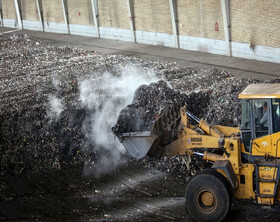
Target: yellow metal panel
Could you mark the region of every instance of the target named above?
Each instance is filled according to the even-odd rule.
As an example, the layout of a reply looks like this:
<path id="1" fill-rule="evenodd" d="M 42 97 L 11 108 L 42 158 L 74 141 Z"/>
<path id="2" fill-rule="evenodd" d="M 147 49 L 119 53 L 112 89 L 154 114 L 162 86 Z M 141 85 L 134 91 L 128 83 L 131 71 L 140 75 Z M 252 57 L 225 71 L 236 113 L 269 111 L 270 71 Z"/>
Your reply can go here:
<path id="1" fill-rule="evenodd" d="M 249 84 L 246 89 L 239 95 L 239 99 L 256 99 L 275 98 L 280 98 L 280 84 Z"/>
<path id="2" fill-rule="evenodd" d="M 259 175 L 260 179 L 269 179 L 273 180 L 271 179 L 275 180 L 277 175 L 277 168 L 273 167 L 259 167 Z"/>
<path id="3" fill-rule="evenodd" d="M 186 155 L 186 152 L 188 152 L 188 150 L 186 146 L 186 143 L 184 138 L 180 138 L 182 139 L 178 139 L 171 143 L 167 145 L 162 148 L 162 152 L 161 155 L 164 156 L 171 156 L 182 155 Z"/>
<path id="4" fill-rule="evenodd" d="M 266 154 L 270 154 L 270 156 L 272 151 L 271 142 L 271 135 L 266 135 L 268 136 L 259 137 L 261 138 L 254 139 L 252 146 L 252 155 L 255 155 L 260 156 Z"/>
<path id="5" fill-rule="evenodd" d="M 215 129 L 216 128 L 221 132 L 227 137 L 234 134 L 240 133 L 240 129 L 237 127 L 229 127 L 217 125 L 214 125 Z"/>
<path id="6" fill-rule="evenodd" d="M 252 155 L 261 156 L 265 156 L 263 155 L 268 154 L 271 156 L 276 157 L 280 157 L 280 141 L 279 144 L 278 141 L 280 137 L 280 132 L 278 132 L 273 134 L 258 138 L 253 141 L 252 148 Z M 277 146 L 277 142 L 278 144 Z"/>
<path id="7" fill-rule="evenodd" d="M 240 94 L 239 97 L 239 99 L 267 99 L 276 98 L 280 98 L 280 94 L 262 94 L 248 95 Z"/>
<path id="8" fill-rule="evenodd" d="M 231 163 L 234 172 L 237 176 L 240 172 L 240 165 L 241 161 L 240 148 L 240 139 L 238 138 L 234 138 L 232 139 L 225 139 L 225 143 L 224 146 L 226 149 L 226 150 L 230 155 L 228 158 Z"/>
<path id="9" fill-rule="evenodd" d="M 180 121 L 181 126 L 188 126 L 188 117 L 186 113 L 186 107 L 185 106 L 180 109 L 181 119 L 181 123 Z"/>
<path id="10" fill-rule="evenodd" d="M 195 135 L 197 136 L 191 135 L 187 135 L 184 137 L 186 145 L 189 148 L 218 148 L 219 146 L 218 142 L 219 138 L 211 136 L 206 135 Z"/>
<path id="11" fill-rule="evenodd" d="M 274 198 L 268 198 L 262 197 L 258 197 L 258 204 L 260 204 L 273 205 L 274 203 Z"/>
<path id="12" fill-rule="evenodd" d="M 280 156 L 280 141 L 278 141 L 280 138 L 280 132 L 276 132 L 278 133 L 271 134 L 271 145 L 272 149 L 271 154 L 272 156 L 277 157 L 279 158 Z"/>
<path id="13" fill-rule="evenodd" d="M 259 185 L 260 193 L 263 194 L 268 194 L 272 195 L 273 193 L 275 184 L 274 183 L 260 182 Z"/>
<path id="14" fill-rule="evenodd" d="M 224 137 L 224 135 L 218 130 L 214 127 L 212 125 L 212 127 L 205 121 L 207 120 L 201 119 L 198 125 L 206 134 L 217 137 Z"/>
<path id="15" fill-rule="evenodd" d="M 241 199 L 255 199 L 255 193 L 253 189 L 253 178 L 254 166 L 250 164 L 245 164 L 240 167 L 240 174 L 238 175 L 236 175 L 239 182 L 239 185 L 237 189 L 234 194 L 236 198 Z M 244 175 L 245 177 L 245 184 L 242 184 L 240 180 L 240 175 Z"/>
<path id="16" fill-rule="evenodd" d="M 275 180 L 277 176 L 277 168 L 273 167 L 259 167 L 259 178 L 262 179 L 271 180 Z M 259 185 L 259 190 L 260 194 L 268 195 L 272 195 L 274 192 L 275 187 L 275 183 L 273 182 L 260 182 Z M 263 197 L 265 198 L 258 197 L 258 203 L 261 204 L 265 204 L 272 205 L 274 202 L 274 196 L 273 198 L 269 198 Z"/>

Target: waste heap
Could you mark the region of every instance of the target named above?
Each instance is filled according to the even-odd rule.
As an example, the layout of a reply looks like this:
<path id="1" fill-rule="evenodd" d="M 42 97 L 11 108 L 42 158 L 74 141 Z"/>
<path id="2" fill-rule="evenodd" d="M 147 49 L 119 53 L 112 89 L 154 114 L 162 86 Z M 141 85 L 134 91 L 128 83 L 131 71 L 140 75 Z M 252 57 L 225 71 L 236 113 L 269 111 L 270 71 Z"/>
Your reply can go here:
<path id="1" fill-rule="evenodd" d="M 114 135 L 120 135 L 126 132 L 138 132 L 149 131 L 152 125 L 157 118 L 164 112 L 171 109 L 173 107 L 180 107 L 186 105 L 191 112 L 198 115 L 200 114 L 200 110 L 204 110 L 208 106 L 209 96 L 206 92 L 196 93 L 192 93 L 188 95 L 172 89 L 165 81 L 162 80 L 155 83 L 151 83 L 150 85 L 142 85 L 136 90 L 132 104 L 129 105 L 120 112 L 119 118 L 116 124 L 113 128 Z"/>
<path id="2" fill-rule="evenodd" d="M 113 128 L 113 132 L 117 135 L 128 132 L 140 132 L 149 130 L 154 121 L 164 112 L 175 106 L 181 106 L 185 105 L 189 111 L 200 118 L 205 118 L 211 124 L 216 124 L 230 126 L 237 124 L 239 116 L 238 113 L 239 109 L 235 109 L 240 106 L 238 98 L 238 94 L 249 84 L 258 82 L 257 80 L 247 79 L 246 80 L 238 79 L 232 75 L 222 70 L 217 69 L 213 69 L 208 72 L 200 70 L 189 69 L 190 74 L 188 75 L 172 71 L 170 72 L 166 71 L 164 74 L 169 83 L 171 84 L 172 88 L 164 81 L 141 86 L 136 90 L 132 104 L 129 105 L 122 110 L 116 124 Z"/>
<path id="3" fill-rule="evenodd" d="M 133 102 L 122 110 L 116 124 L 113 128 L 113 132 L 117 135 L 128 132 L 134 132 L 149 131 L 153 123 L 158 116 L 169 109 L 173 106 L 179 106 L 186 105 L 188 110 L 199 118 L 205 118 L 211 124 L 215 124 L 227 126 L 236 126 L 239 122 L 241 107 L 238 98 L 238 94 L 245 89 L 248 84 L 260 82 L 258 80 L 250 79 L 238 79 L 229 73 L 219 69 L 213 69 L 209 71 L 198 70 L 191 68 L 186 69 L 165 70 L 163 74 L 172 88 L 167 83 L 163 81 L 139 87 L 135 93 Z M 147 157 L 143 160 L 144 166 L 155 167 L 168 173 L 171 172 L 177 176 L 188 180 L 191 174 L 194 174 L 209 165 L 200 156 L 193 156 L 190 164 L 190 168 L 187 167 L 187 157 L 178 156 L 168 158 L 164 157 L 159 160 Z M 275 82 L 279 80 L 270 80 L 270 82 Z"/>
<path id="4" fill-rule="evenodd" d="M 165 80 L 146 86 L 142 86 L 136 91 L 133 102 L 122 111 L 119 120 L 113 130 L 117 133 L 133 130 L 146 130 L 157 116 L 174 105 L 187 105 L 188 110 L 200 118 L 205 117 L 209 123 L 233 125 L 235 107 L 240 106 L 236 96 L 249 84 L 257 80 L 239 79 L 220 69 L 204 70 L 180 67 L 175 63 L 153 60 L 146 60 L 128 56 L 116 55 L 103 55 L 94 51 L 83 50 L 67 46 L 54 46 L 48 45 L 24 35 L 1 36 L 0 45 L 0 106 L 0 166 L 1 176 L 12 175 L 22 173 L 33 173 L 52 168 L 83 165 L 90 156 L 99 154 L 94 153 L 95 144 L 86 143 L 83 128 L 83 122 L 93 111 L 79 105 L 79 80 L 89 78 L 100 78 L 105 73 L 114 76 L 120 75 L 120 68 L 122 64 L 130 63 L 137 67 L 141 67 L 148 72 L 155 72 L 159 78 Z M 160 168 L 169 171 L 176 167 L 176 174 L 184 175 L 184 162 L 182 158 L 175 157 L 170 160 L 160 161 L 147 160 L 146 165 L 160 165 Z M 55 119 L 47 117 L 49 106 L 48 101 L 50 93 L 63 101 L 64 108 L 59 117 Z M 137 119 L 137 125 L 130 124 Z"/>

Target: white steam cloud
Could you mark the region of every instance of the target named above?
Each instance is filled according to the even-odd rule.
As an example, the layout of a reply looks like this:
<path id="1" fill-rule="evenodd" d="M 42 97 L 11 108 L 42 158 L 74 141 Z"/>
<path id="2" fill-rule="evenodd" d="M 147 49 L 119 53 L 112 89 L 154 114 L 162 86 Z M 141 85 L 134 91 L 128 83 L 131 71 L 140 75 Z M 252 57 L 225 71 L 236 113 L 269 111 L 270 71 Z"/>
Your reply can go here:
<path id="1" fill-rule="evenodd" d="M 47 115 L 50 119 L 57 120 L 59 119 L 62 112 L 63 112 L 64 108 L 63 100 L 58 98 L 53 94 L 49 94 L 51 95 L 48 95 L 48 106 L 49 104 L 47 111 Z M 53 86 L 55 87 L 56 91 L 59 91 L 59 89 L 61 82 L 58 78 L 53 76 L 52 81 Z"/>
<path id="2" fill-rule="evenodd" d="M 57 77 L 53 77 L 52 80 L 53 85 L 57 91 L 58 91 L 61 84 L 61 82 Z"/>
<path id="3" fill-rule="evenodd" d="M 52 119 L 59 119 L 62 112 L 63 112 L 64 108 L 64 106 L 62 100 L 58 98 L 54 95 L 52 95 L 52 94 L 48 96 L 49 109 L 47 111 L 47 115 Z"/>
<path id="4" fill-rule="evenodd" d="M 115 168 L 121 160 L 122 154 L 126 152 L 123 146 L 115 137 L 112 132 L 112 128 L 117 121 L 120 111 L 126 106 L 132 102 L 135 90 L 142 84 L 148 84 L 159 80 L 152 71 L 147 71 L 141 68 L 130 65 L 121 66 L 121 75 L 114 76 L 108 72 L 97 78 L 84 79 L 79 82 L 79 88 L 80 92 L 79 99 L 81 106 L 88 109 L 92 115 L 84 122 L 84 127 L 83 127 L 86 137 L 95 145 L 94 149 L 98 151 L 106 151 L 106 156 L 104 153 L 98 159 L 96 163 L 92 163 L 93 168 L 94 168 L 92 173 L 97 174 L 107 173 L 109 171 Z M 91 173 L 87 171 L 86 173 Z"/>

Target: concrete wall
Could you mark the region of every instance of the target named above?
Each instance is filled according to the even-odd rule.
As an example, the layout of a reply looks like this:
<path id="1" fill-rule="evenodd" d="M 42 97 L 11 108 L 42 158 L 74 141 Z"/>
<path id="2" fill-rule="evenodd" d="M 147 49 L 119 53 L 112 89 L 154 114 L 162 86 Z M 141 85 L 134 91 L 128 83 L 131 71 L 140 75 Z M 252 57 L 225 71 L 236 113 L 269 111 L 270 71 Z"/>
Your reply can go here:
<path id="1" fill-rule="evenodd" d="M 232 41 L 257 45 L 276 47 L 280 47 L 280 1 L 278 0 L 261 1 L 251 0 L 247 0 L 248 4 L 244 5 L 242 0 L 231 1 L 230 9 L 232 30 Z"/>
<path id="2" fill-rule="evenodd" d="M 131 41 L 131 32 L 129 31 L 130 27 L 129 22 L 128 9 L 126 0 L 99 0 L 98 3 L 98 10 L 100 26 L 100 38 L 114 39 L 127 41 Z"/>
<path id="3" fill-rule="evenodd" d="M 44 24 L 44 30 L 47 32 L 68 33 L 68 28 L 66 22 L 65 24 L 63 9 L 61 0 L 41 0 L 42 5 L 42 9 L 43 15 L 42 13 Z"/>
<path id="4" fill-rule="evenodd" d="M 41 25 L 39 16 L 37 8 L 36 0 L 21 0 L 19 1 L 18 1 L 20 5 L 20 10 L 21 14 L 22 24 L 24 29 L 35 30 L 41 30 Z"/>
<path id="5" fill-rule="evenodd" d="M 83 25 L 93 26 L 94 25 L 93 18 L 93 13 L 90 0 L 79 0 L 79 4 L 75 4 L 77 3 L 77 0 L 68 0 L 68 2 L 67 7 L 68 5 L 69 22 L 70 24 Z"/>
<path id="6" fill-rule="evenodd" d="M 130 28 L 129 24 L 128 11 L 126 0 L 102 0 L 98 1 L 98 9 L 100 26 L 102 27 L 119 28 L 124 29 L 128 29 Z"/>
<path id="7" fill-rule="evenodd" d="M 141 31 L 164 33 L 172 34 L 172 28 L 171 21 L 169 4 L 169 0 L 159 0 L 155 1 L 147 0 L 135 0 L 133 1 L 134 7 L 135 25 L 135 29 Z"/>
<path id="8" fill-rule="evenodd" d="M 178 18 L 178 23 L 179 21 L 178 30 L 180 35 L 213 39 L 224 40 L 224 36 L 223 21 L 221 6 L 221 1 L 213 0 L 200 0 L 196 1 L 190 0 L 177 0 Z"/>
<path id="9" fill-rule="evenodd" d="M 231 29 L 232 43 L 232 56 L 275 62 L 280 63 L 280 0 L 268 0 L 264 1 L 252 0 L 246 0 L 246 4 L 244 4 L 244 0 L 235 0 L 230 2 Z"/>
<path id="10" fill-rule="evenodd" d="M 127 41 L 134 41 L 142 43 L 172 47 L 176 46 L 176 37 L 173 32 L 172 19 L 170 9 L 171 0 L 63 0 L 66 4 L 65 11 L 67 15 L 68 25 L 65 21 L 62 0 L 40 0 L 42 13 L 43 27 L 40 19 L 36 3 L 36 0 L 18 0 L 24 29 L 41 30 L 48 32 L 53 32 L 66 33 L 111 39 L 115 39 Z M 268 0 L 264 1 L 256 0 L 229 0 L 230 36 L 230 43 L 226 42 L 224 26 L 224 21 L 221 1 L 228 1 L 226 0 L 172 0 L 175 4 L 175 16 L 174 21 L 176 21 L 177 27 L 179 46 L 182 49 L 207 52 L 217 54 L 226 55 L 230 52 L 232 56 L 280 63 L 280 0 Z M 2 3 L 3 24 L 7 27 L 19 27 L 14 4 L 14 0 L 0 0 Z M 92 4 L 93 2 L 96 6 L 97 19 L 98 23 L 95 25 Z M 132 7 L 132 18 L 129 17 L 128 6 L 129 1 Z M 135 28 L 131 31 L 130 20 Z"/>
<path id="11" fill-rule="evenodd" d="M 70 34 L 80 35 L 89 36 L 96 36 L 96 30 L 93 17 L 93 11 L 91 3 L 91 0 L 78 0 L 80 1 L 74 0 L 68 0 L 67 2 L 67 6 L 66 10 L 68 11 L 69 25 L 69 30 Z"/>
<path id="12" fill-rule="evenodd" d="M 136 32 L 136 41 L 140 43 L 150 44 L 155 45 L 160 45 L 172 47 L 174 46 L 174 39 L 172 33 L 172 28 L 170 11 L 169 0 L 159 0 L 155 1 L 147 0 L 133 0 L 134 14 L 135 19 L 134 21 Z"/>
<path id="13" fill-rule="evenodd" d="M 18 27 L 18 23 L 15 9 L 14 2 L 15 1 L 9 0 L 2 0 L 2 1 L 3 25 L 6 27 L 16 28 Z"/>
<path id="14" fill-rule="evenodd" d="M 22 20 L 39 21 L 39 18 L 37 10 L 36 1 L 37 0 L 20 0 L 19 2 L 21 6 L 21 14 Z"/>
<path id="15" fill-rule="evenodd" d="M 15 6 L 14 5 L 14 1 L 10 0 L 2 0 L 2 7 L 4 8 L 3 13 L 3 18 L 6 19 L 12 19 L 16 20 L 17 17 L 16 16 Z"/>
<path id="16" fill-rule="evenodd" d="M 180 38 L 181 48 L 190 50 L 207 52 L 211 53 L 220 54 L 227 54 L 224 38 L 223 19 L 220 0 L 177 0 L 178 27 L 178 31 Z"/>

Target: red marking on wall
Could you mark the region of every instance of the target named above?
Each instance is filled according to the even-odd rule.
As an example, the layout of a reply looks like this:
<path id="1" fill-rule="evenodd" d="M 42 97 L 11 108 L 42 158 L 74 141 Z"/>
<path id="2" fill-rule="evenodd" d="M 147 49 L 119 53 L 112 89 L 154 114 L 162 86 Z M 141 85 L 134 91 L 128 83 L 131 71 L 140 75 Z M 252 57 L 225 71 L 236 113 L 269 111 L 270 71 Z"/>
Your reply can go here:
<path id="1" fill-rule="evenodd" d="M 215 22 L 215 31 L 219 32 L 217 31 L 219 31 L 219 26 L 218 22 Z"/>
<path id="2" fill-rule="evenodd" d="M 81 16 L 81 14 L 82 13 L 78 12 L 78 16 Z"/>
<path id="3" fill-rule="evenodd" d="M 132 17 L 130 15 L 129 20 L 132 21 Z"/>

